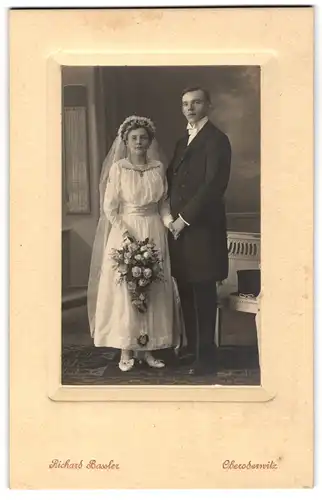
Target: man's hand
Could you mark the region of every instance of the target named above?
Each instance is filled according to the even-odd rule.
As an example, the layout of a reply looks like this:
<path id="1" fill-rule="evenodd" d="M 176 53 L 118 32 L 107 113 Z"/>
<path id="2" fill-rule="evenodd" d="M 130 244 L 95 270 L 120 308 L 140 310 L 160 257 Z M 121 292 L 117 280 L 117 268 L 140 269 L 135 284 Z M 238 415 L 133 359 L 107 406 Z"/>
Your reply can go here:
<path id="1" fill-rule="evenodd" d="M 172 233 L 174 237 L 174 239 L 178 239 L 179 236 L 181 232 L 185 226 L 185 224 L 181 218 L 179 217 L 174 221 L 173 221 L 169 227 L 169 228 Z"/>

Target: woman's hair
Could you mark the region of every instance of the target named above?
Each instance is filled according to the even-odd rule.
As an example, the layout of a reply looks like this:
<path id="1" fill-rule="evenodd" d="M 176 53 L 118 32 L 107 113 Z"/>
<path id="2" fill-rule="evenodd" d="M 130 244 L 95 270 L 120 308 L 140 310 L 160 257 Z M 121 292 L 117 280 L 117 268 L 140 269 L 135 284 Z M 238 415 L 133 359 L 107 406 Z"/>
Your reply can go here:
<path id="1" fill-rule="evenodd" d="M 154 138 L 156 130 L 153 121 L 148 118 L 134 115 L 126 118 L 119 128 L 118 135 L 120 136 L 124 143 L 126 143 L 130 131 L 135 130 L 139 128 L 144 128 L 148 135 L 151 144 Z"/>

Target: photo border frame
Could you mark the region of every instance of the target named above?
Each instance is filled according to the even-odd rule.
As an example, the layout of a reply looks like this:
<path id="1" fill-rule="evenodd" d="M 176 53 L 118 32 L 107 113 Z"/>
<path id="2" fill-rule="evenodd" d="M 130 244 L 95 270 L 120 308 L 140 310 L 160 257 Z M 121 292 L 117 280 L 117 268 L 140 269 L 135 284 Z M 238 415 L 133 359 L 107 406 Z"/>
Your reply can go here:
<path id="1" fill-rule="evenodd" d="M 208 66 L 224 65 L 233 66 L 261 66 L 261 128 L 265 131 L 265 118 L 271 119 L 272 113 L 278 114 L 278 96 L 281 91 L 280 82 L 276 81 L 274 87 L 269 84 L 278 74 L 278 59 L 275 51 L 245 52 L 228 52 L 224 54 L 219 52 L 180 52 L 176 53 L 134 52 L 129 53 L 123 52 L 86 53 L 62 51 L 51 56 L 47 65 L 47 80 L 48 98 L 47 123 L 50 124 L 48 134 L 54 142 L 55 148 L 49 140 L 47 152 L 49 175 L 57 176 L 59 168 L 59 158 L 55 151 L 58 143 L 61 124 L 58 102 L 61 98 L 58 91 L 61 87 L 61 66 L 122 66 L 126 65 L 173 66 L 190 66 L 192 57 L 197 59 L 199 65 Z M 213 401 L 264 402 L 272 399 L 277 395 L 278 383 L 273 369 L 274 365 L 272 347 L 268 348 L 267 341 L 261 349 L 261 386 L 185 385 L 105 385 L 85 386 L 60 384 L 62 346 L 61 335 L 56 335 L 54 345 L 51 337 L 48 352 L 49 379 L 48 396 L 55 401 Z M 58 279 L 55 284 L 55 307 L 59 309 L 61 300 L 61 284 Z M 261 217 L 261 239 L 265 221 L 265 208 L 261 205 L 264 213 Z M 265 151 L 261 150 L 261 171 L 265 158 Z M 260 301 L 260 309 L 265 311 L 265 299 Z M 260 327 L 261 339 L 265 336 L 265 328 Z M 274 350 L 278 348 L 278 339 L 274 339 Z M 55 211 L 62 205 L 60 200 Z M 265 274 L 265 263 L 261 272 Z M 58 201 L 60 195 L 56 193 Z M 269 102 L 270 106 L 264 105 Z"/>

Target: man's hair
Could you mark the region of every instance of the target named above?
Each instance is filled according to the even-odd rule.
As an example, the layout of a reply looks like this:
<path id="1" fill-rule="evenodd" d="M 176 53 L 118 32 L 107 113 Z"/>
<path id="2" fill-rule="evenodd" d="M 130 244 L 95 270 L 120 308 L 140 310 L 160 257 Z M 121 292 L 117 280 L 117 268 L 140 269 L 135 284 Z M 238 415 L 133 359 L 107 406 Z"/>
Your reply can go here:
<path id="1" fill-rule="evenodd" d="M 202 87 L 198 86 L 193 86 L 195 87 L 188 87 L 183 90 L 181 94 L 181 98 L 186 94 L 189 92 L 200 91 L 202 91 L 204 95 L 205 100 L 209 103 L 211 103 L 211 99 L 210 94 L 208 90 Z"/>

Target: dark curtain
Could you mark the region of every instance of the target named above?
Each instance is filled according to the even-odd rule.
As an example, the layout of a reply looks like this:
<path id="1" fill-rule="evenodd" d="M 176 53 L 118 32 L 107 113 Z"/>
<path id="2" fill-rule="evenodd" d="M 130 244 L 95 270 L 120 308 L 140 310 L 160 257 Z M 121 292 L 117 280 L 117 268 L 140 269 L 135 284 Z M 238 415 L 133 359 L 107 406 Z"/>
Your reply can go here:
<path id="1" fill-rule="evenodd" d="M 176 141 L 185 131 L 186 123 L 181 111 L 181 91 L 188 86 L 200 85 L 209 89 L 213 104 L 213 109 L 210 119 L 229 136 L 232 146 L 232 171 L 226 198 L 228 212 L 260 212 L 260 66 L 189 66 L 183 67 L 167 66 L 163 67 L 155 66 L 142 67 L 120 66 L 98 68 L 98 79 L 100 90 L 101 115 L 102 125 L 100 132 L 102 145 L 100 150 L 103 159 L 116 135 L 119 125 L 128 115 L 135 114 L 148 116 L 155 122 L 157 129 L 157 137 L 168 161 L 171 159 Z"/>

